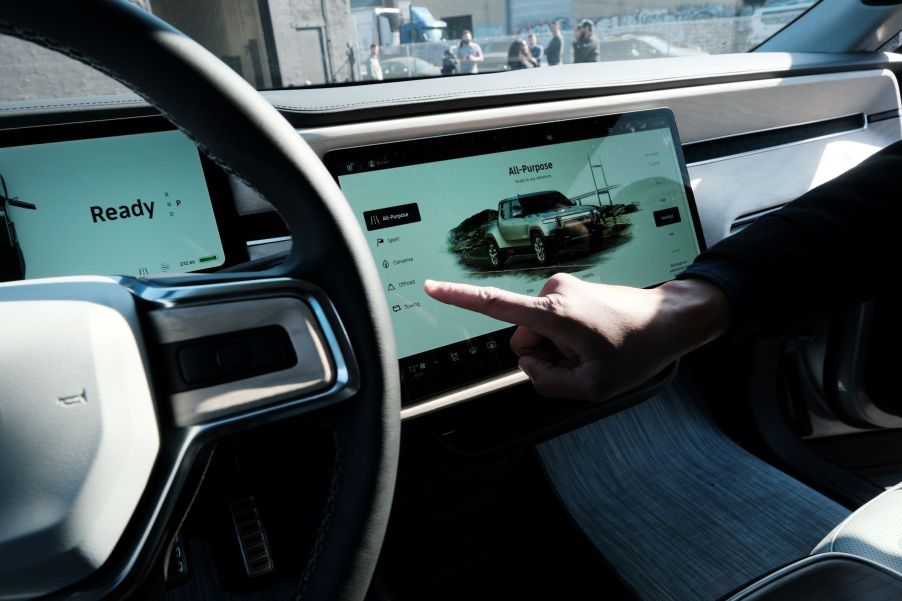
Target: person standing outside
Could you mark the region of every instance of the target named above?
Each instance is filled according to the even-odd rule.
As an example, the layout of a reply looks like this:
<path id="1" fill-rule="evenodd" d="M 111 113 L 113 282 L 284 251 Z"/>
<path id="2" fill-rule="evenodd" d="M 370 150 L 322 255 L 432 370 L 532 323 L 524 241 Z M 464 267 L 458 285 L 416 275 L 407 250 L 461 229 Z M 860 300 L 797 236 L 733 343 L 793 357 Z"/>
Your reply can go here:
<path id="1" fill-rule="evenodd" d="M 458 69 L 458 63 L 457 59 L 450 49 L 446 49 L 444 52 L 443 61 L 441 71 L 442 75 L 453 75 L 457 73 Z"/>
<path id="2" fill-rule="evenodd" d="M 600 53 L 598 40 L 594 35 L 594 24 L 591 20 L 585 19 L 580 22 L 575 33 L 576 38 L 573 43 L 573 63 L 587 63 L 600 61 Z"/>
<path id="3" fill-rule="evenodd" d="M 472 41 L 472 32 L 465 29 L 462 33 L 460 43 L 456 52 L 459 63 L 458 66 L 458 73 L 465 74 L 473 74 L 478 73 L 478 63 L 484 62 L 484 55 L 479 45 Z"/>
<path id="4" fill-rule="evenodd" d="M 544 50 L 542 46 L 537 44 L 537 39 L 535 33 L 529 33 L 527 40 L 529 53 L 530 53 L 535 62 L 534 66 L 541 66 L 541 61 L 543 56 Z"/>
<path id="5" fill-rule="evenodd" d="M 379 52 L 379 47 L 375 44 L 371 44 L 370 49 L 370 55 L 368 58 L 366 65 L 366 79 L 369 81 L 383 81 L 383 72 L 378 58 Z"/>
<path id="6" fill-rule="evenodd" d="M 512 42 L 508 52 L 508 65 L 511 70 L 516 70 L 528 68 L 533 68 L 538 66 L 537 62 L 527 45 L 522 39 L 517 39 Z"/>
<path id="7" fill-rule="evenodd" d="M 544 51 L 548 66 L 552 66 L 561 64 L 562 43 L 562 39 L 559 22 L 555 21 L 551 23 L 551 29 L 552 37 Z"/>

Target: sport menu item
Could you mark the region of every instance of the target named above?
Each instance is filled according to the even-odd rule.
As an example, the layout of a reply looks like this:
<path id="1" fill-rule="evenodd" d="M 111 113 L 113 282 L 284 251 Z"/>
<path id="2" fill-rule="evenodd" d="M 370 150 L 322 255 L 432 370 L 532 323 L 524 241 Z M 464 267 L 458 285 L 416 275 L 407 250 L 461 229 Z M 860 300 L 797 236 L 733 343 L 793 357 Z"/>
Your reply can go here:
<path id="1" fill-rule="evenodd" d="M 226 256 L 197 147 L 178 130 L 0 147 L 0 243 L 7 279 L 12 279 L 11 263 L 20 279 L 83 274 L 112 274 L 137 276 L 170 272 L 189 272 L 222 266 Z"/>
<path id="2" fill-rule="evenodd" d="M 699 254 L 703 247 L 700 226 L 672 113 L 666 109 L 647 111 L 334 151 L 325 160 L 355 211 L 373 251 L 391 309 L 407 402 L 514 368 L 517 360 L 509 350 L 510 324 L 439 303 L 426 295 L 421 286 L 427 278 L 494 286 L 536 296 L 547 278 L 562 271 L 588 281 L 648 288 L 673 278 Z"/>

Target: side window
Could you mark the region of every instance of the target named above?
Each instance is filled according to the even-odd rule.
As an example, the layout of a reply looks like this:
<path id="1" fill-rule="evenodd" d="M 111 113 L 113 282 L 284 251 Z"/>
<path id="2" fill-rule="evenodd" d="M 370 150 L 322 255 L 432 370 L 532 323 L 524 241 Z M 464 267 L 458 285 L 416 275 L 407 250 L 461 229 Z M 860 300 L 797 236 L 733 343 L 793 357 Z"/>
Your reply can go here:
<path id="1" fill-rule="evenodd" d="M 523 217 L 523 213 L 522 209 L 518 200 L 513 200 L 515 201 L 511 201 L 511 217 L 514 218 Z"/>
<path id="2" fill-rule="evenodd" d="M 507 219 L 509 215 L 508 214 L 508 208 L 509 202 L 505 201 L 506 202 L 502 202 L 499 208 L 500 215 L 501 219 Z"/>

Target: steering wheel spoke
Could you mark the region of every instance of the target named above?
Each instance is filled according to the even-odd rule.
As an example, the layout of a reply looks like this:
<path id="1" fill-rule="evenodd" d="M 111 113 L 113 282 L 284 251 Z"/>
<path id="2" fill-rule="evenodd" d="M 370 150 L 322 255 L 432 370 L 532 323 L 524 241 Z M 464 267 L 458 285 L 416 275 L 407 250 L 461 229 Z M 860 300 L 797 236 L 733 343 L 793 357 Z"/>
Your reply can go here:
<path id="1" fill-rule="evenodd" d="M 56 594 L 69 599 L 91 599 L 122 591 L 146 575 L 167 541 L 175 499 L 201 455 L 200 446 L 214 438 L 311 411 L 334 435 L 336 473 L 310 567 L 302 576 L 305 599 L 363 599 L 376 566 L 391 507 L 400 445 L 400 386 L 390 318 L 378 272 L 355 217 L 329 172 L 292 126 L 244 80 L 201 46 L 127 0 L 12 0 L 0 3 L 0 31 L 60 51 L 106 72 L 144 97 L 198 145 L 205 154 L 256 189 L 281 214 L 295 242 L 286 261 L 255 280 L 220 273 L 157 282 L 114 277 L 35 281 L 0 286 L 0 301 L 5 309 L 21 302 L 21 313 L 3 312 L 17 336 L 0 336 L 0 453 L 0 599 Z M 30 415 L 30 402 L 48 404 Z M 25 457 L 35 469 L 17 470 Z M 45 505 L 30 503 L 36 490 Z M 113 399 L 131 398 L 120 406 Z"/>
<path id="2" fill-rule="evenodd" d="M 179 474 L 201 446 L 219 437 L 328 406 L 352 397 L 359 389 L 359 373 L 349 341 L 332 304 L 319 288 L 290 278 L 257 279 L 175 286 L 129 278 L 71 277 L 0 285 L 0 301 L 4 306 L 4 340 L 0 347 L 0 390 L 7 392 L 0 428 L 0 483 L 7 492 L 0 508 L 1 595 L 31 596 L 42 595 L 93 573 L 106 561 L 133 518 L 146 521 L 137 530 L 159 527 L 160 509 L 178 494 Z M 145 492 L 156 499 L 157 510 L 132 518 Z M 35 506 L 53 506 L 55 510 L 38 515 L 29 510 Z M 151 479 L 154 469 L 168 476 Z M 23 550 L 22 537 L 32 540 Z"/>
<path id="3" fill-rule="evenodd" d="M 162 390 L 158 390 L 158 403 L 164 403 L 175 427 L 200 426 L 206 430 L 225 427 L 229 432 L 329 405 L 352 396 L 359 388 L 359 373 L 349 340 L 332 304 L 320 289 L 292 278 L 274 278 L 223 283 L 175 286 L 134 280 L 123 280 L 141 301 L 154 345 L 151 354 Z"/>

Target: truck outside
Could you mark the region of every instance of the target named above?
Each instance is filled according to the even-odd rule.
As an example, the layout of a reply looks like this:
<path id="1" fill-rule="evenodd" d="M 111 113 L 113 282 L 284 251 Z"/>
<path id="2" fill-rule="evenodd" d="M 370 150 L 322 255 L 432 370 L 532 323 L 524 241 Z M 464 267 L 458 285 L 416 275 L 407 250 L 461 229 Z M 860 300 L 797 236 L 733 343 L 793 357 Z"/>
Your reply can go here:
<path id="1" fill-rule="evenodd" d="M 389 61 L 402 57 L 414 57 L 423 59 L 433 65 L 441 65 L 444 52 L 447 29 L 447 22 L 436 19 L 427 8 L 419 6 L 408 6 L 404 8 L 362 7 L 351 9 L 356 39 L 356 58 L 358 79 L 363 79 L 364 63 L 369 54 L 369 47 L 374 44 L 380 47 L 380 55 L 383 61 Z"/>

